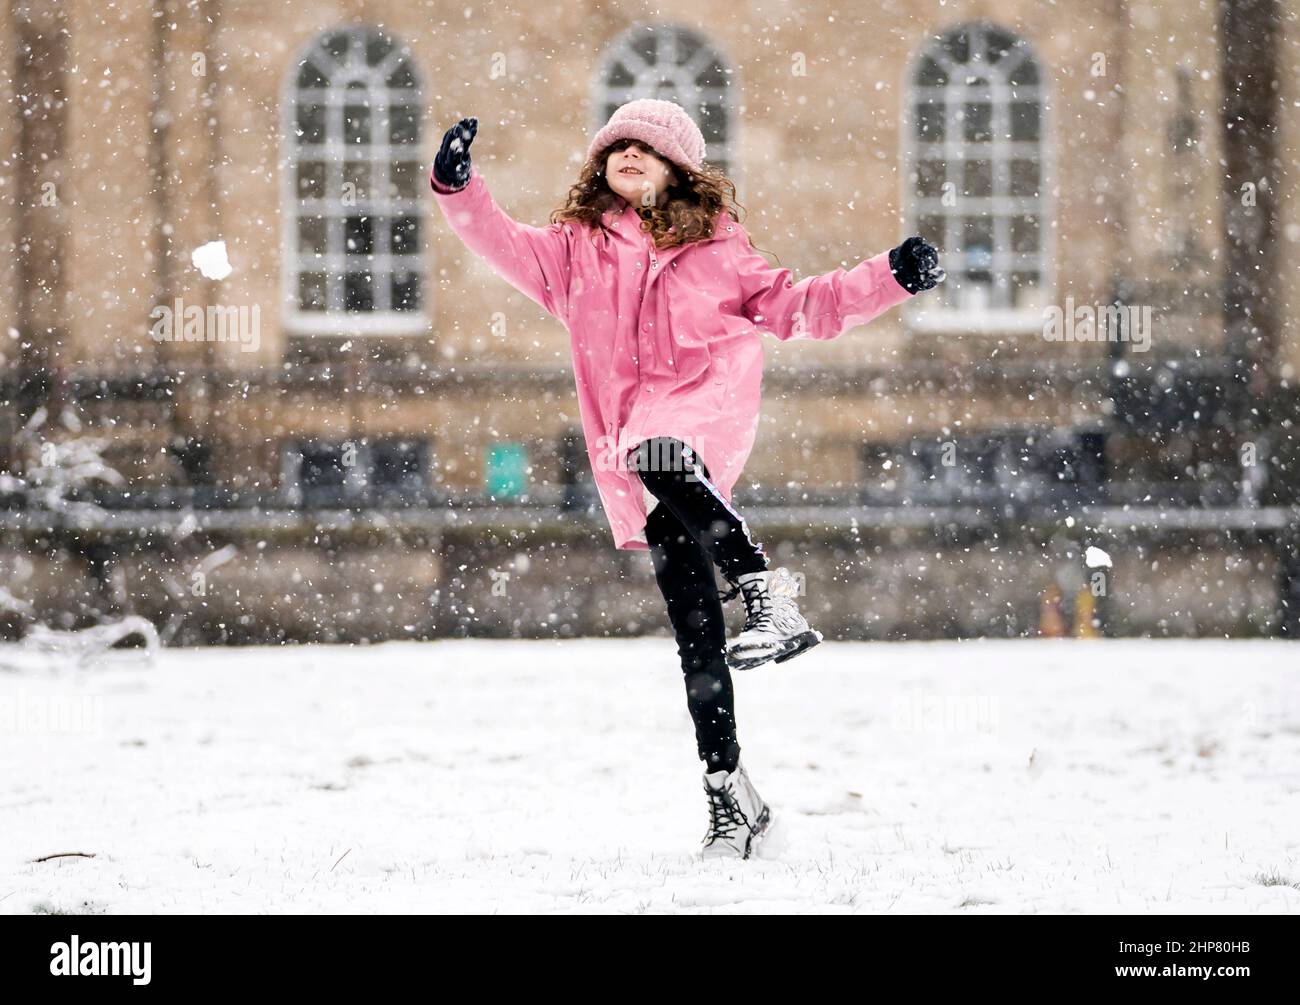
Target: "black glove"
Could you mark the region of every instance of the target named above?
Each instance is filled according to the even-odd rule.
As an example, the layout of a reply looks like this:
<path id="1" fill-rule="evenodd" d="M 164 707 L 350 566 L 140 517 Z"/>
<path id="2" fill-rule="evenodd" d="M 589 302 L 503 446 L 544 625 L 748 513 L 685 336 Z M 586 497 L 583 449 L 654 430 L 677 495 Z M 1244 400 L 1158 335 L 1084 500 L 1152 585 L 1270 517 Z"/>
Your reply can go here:
<path id="1" fill-rule="evenodd" d="M 890 269 L 899 283 L 912 294 L 931 289 L 944 280 L 946 272 L 939 264 L 938 250 L 918 236 L 913 236 L 889 252 Z"/>
<path id="2" fill-rule="evenodd" d="M 471 170 L 469 147 L 473 140 L 477 130 L 477 117 L 470 117 L 462 119 L 445 133 L 433 166 L 433 176 L 439 183 L 452 189 L 462 189 L 469 181 Z"/>

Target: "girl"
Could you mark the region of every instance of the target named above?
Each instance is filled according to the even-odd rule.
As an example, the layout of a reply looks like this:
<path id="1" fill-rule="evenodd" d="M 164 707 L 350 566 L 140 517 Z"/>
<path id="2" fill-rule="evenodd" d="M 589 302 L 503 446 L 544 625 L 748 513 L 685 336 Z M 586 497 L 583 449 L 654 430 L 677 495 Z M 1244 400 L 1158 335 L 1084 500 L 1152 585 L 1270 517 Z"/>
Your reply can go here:
<path id="1" fill-rule="evenodd" d="M 791 659 L 821 640 L 768 570 L 767 556 L 729 501 L 752 446 L 758 422 L 763 356 L 759 330 L 780 338 L 831 339 L 944 279 L 935 249 L 917 236 L 852 268 L 798 281 L 757 254 L 738 218 L 735 184 L 703 162 L 706 141 L 684 109 L 667 100 L 639 99 L 620 106 L 591 142 L 581 174 L 547 228 L 520 224 L 498 208 L 469 157 L 478 119 L 462 119 L 444 135 L 430 178 L 436 199 L 451 229 L 499 275 L 562 322 L 570 333 L 578 402 L 593 476 L 617 549 L 648 550 L 677 643 L 711 814 L 701 854 L 747 858 L 770 826 L 771 814 L 740 763 L 730 671 Z M 743 594 L 747 617 L 741 634 L 728 649 L 721 601 Z M 733 588 L 719 596 L 714 565 Z"/>

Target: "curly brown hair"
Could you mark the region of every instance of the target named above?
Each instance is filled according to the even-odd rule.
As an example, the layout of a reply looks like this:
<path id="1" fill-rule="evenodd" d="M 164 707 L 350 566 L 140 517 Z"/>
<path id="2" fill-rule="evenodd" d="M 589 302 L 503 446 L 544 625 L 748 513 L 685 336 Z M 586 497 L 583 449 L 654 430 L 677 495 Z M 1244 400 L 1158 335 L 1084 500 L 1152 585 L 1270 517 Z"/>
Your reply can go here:
<path id="1" fill-rule="evenodd" d="M 692 170 L 675 163 L 645 144 L 639 144 L 673 167 L 676 177 L 663 204 L 637 207 L 641 230 L 649 233 L 656 247 L 660 250 L 711 238 L 717 214 L 724 210 L 737 223 L 745 211 L 737 199 L 735 184 L 721 171 L 704 163 L 699 170 Z M 607 157 L 636 140 L 624 139 L 608 146 L 584 165 L 578 180 L 569 190 L 565 205 L 551 212 L 550 222 L 580 221 L 594 231 L 598 228 L 601 214 L 620 198 L 609 186 L 605 176 Z"/>

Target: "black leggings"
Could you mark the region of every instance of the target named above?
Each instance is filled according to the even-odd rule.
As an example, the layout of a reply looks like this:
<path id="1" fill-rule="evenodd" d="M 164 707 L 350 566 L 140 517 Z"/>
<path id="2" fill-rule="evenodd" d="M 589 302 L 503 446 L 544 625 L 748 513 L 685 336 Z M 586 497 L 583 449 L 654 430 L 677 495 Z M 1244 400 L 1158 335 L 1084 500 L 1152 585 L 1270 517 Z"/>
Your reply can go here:
<path id="1" fill-rule="evenodd" d="M 726 662 L 726 630 L 714 570 L 715 564 L 731 582 L 739 575 L 767 569 L 767 558 L 760 545 L 753 540 L 743 519 L 721 497 L 712 484 L 707 466 L 681 440 L 659 437 L 642 442 L 629 458 L 629 466 L 636 469 L 646 489 L 659 501 L 649 512 L 645 529 L 657 582 L 665 599 L 684 674 L 689 709 L 695 728 L 699 755 L 709 771 L 734 770 L 740 751 L 736 733 L 733 686 Z"/>

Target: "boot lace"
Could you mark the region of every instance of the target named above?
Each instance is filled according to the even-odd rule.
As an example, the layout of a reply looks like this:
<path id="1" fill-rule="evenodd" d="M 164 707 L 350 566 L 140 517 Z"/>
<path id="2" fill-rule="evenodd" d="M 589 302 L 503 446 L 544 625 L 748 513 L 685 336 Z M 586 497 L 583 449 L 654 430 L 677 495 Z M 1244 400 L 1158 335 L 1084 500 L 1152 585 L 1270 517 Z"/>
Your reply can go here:
<path id="1" fill-rule="evenodd" d="M 742 585 L 738 584 L 736 589 L 743 593 L 746 607 L 746 620 L 741 632 L 760 630 L 775 630 L 775 602 L 770 592 L 770 577 L 767 589 L 761 580 Z"/>
<path id="2" fill-rule="evenodd" d="M 712 789 L 706 784 L 705 789 L 710 802 L 710 825 L 706 843 L 730 838 L 739 826 L 748 824 L 737 802 L 727 787 Z"/>
<path id="3" fill-rule="evenodd" d="M 759 630 L 772 631 L 776 629 L 775 613 L 770 599 L 765 595 L 760 595 L 748 608 L 746 621 L 742 629 L 742 633 Z"/>

